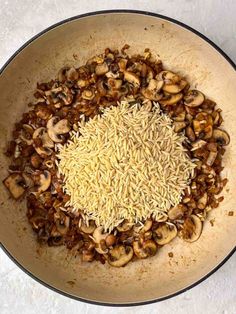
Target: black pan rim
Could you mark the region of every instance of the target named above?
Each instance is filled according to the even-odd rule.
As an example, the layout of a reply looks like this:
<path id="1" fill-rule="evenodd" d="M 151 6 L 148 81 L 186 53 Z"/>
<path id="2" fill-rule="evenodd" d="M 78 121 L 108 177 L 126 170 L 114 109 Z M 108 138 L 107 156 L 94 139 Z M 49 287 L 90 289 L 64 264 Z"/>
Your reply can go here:
<path id="1" fill-rule="evenodd" d="M 226 53 L 212 41 L 207 37 L 198 31 L 187 25 L 175 19 L 156 13 L 146 11 L 123 9 L 115 9 L 111 10 L 103 10 L 91 12 L 74 16 L 63 20 L 54 24 L 35 35 L 19 48 L 5 63 L 0 70 L 0 76 L 7 67 L 19 53 L 35 40 L 49 31 L 54 29 L 57 27 L 72 21 L 86 17 L 94 16 L 102 14 L 111 14 L 120 13 L 137 14 L 155 17 L 160 18 L 164 20 L 169 21 L 190 31 L 202 39 L 209 44 L 219 53 L 224 57 L 233 68 L 236 72 L 236 65 Z M 1 248 L 12 261 L 22 270 L 32 278 L 41 284 L 55 292 L 72 299 L 90 304 L 103 306 L 118 307 L 128 307 L 135 306 L 146 305 L 166 300 L 174 297 L 191 289 L 207 279 L 226 263 L 227 260 L 234 254 L 236 250 L 236 246 L 232 249 L 230 253 L 214 268 L 208 273 L 200 279 L 192 284 L 172 294 L 159 298 L 151 300 L 139 302 L 125 303 L 112 303 L 100 302 L 81 298 L 65 292 L 61 290 L 56 288 L 45 282 L 26 269 L 23 265 L 18 262 L 2 243 L 0 243 Z"/>

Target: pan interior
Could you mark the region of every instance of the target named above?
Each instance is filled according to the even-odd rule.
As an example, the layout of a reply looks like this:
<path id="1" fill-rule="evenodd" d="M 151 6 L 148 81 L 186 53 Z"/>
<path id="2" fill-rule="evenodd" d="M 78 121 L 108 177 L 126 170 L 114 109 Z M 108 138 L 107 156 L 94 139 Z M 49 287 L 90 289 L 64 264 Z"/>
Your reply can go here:
<path id="1" fill-rule="evenodd" d="M 120 304 L 124 304 L 144 302 L 168 296 L 185 288 L 202 278 L 219 264 L 235 246 L 236 215 L 228 217 L 228 212 L 234 210 L 235 203 L 236 179 L 232 170 L 236 167 L 236 137 L 234 136 L 236 116 L 236 108 L 234 102 L 236 98 L 236 90 L 233 83 L 236 79 L 236 72 L 232 67 L 213 47 L 189 30 L 161 18 L 132 13 L 103 13 L 70 21 L 47 32 L 32 42 L 13 59 L 0 76 L 0 143 L 1 155 L 0 164 L 1 170 L 0 175 L 2 180 L 6 177 L 8 160 L 3 154 L 14 124 L 25 110 L 32 97 L 37 82 L 47 81 L 56 76 L 59 69 L 65 65 L 77 67 L 85 62 L 89 57 L 102 52 L 108 47 L 121 49 L 126 43 L 131 46 L 130 53 L 142 53 L 147 47 L 161 59 L 166 67 L 176 71 L 185 76 L 192 84 L 217 103 L 223 111 L 224 124 L 231 137 L 231 141 L 224 158 L 224 175 L 228 178 L 229 182 L 224 192 L 225 199 L 221 206 L 212 212 L 204 225 L 203 234 L 197 242 L 189 244 L 177 239 L 162 248 L 154 258 L 137 261 L 119 269 L 97 263 L 81 263 L 79 258 L 75 258 L 63 248 L 40 248 L 36 242 L 34 235 L 25 217 L 25 203 L 12 200 L 3 186 L 0 185 L 1 200 L 0 205 L 1 219 L 0 240 L 9 252 L 20 264 L 34 275 L 49 285 L 73 296 L 91 301 Z M 169 252 L 173 252 L 173 259 L 168 256 Z M 214 227 L 209 223 L 214 218 Z"/>

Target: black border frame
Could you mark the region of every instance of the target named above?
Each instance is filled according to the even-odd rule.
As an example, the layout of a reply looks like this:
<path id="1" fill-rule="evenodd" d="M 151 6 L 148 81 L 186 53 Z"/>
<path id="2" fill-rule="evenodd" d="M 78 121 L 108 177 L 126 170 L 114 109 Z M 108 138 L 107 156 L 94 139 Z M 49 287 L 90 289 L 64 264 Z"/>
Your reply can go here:
<path id="1" fill-rule="evenodd" d="M 233 68 L 236 72 L 236 65 L 230 58 L 227 54 L 222 51 L 217 45 L 204 35 L 198 31 L 187 25 L 172 18 L 156 13 L 144 11 L 124 9 L 115 9 L 111 10 L 103 10 L 91 12 L 74 16 L 63 20 L 54 24 L 35 35 L 19 48 L 5 63 L 0 70 L 0 76 L 6 68 L 17 55 L 31 43 L 36 39 L 43 35 L 49 31 L 68 22 L 69 22 L 86 17 L 103 14 L 127 13 L 144 15 L 149 16 L 160 18 L 169 21 L 182 27 L 192 32 L 201 38 L 209 44 L 219 53 L 224 57 Z M 118 307 L 127 307 L 143 305 L 151 304 L 157 302 L 163 301 L 176 296 L 196 286 L 205 280 L 218 270 L 221 266 L 225 264 L 228 259 L 234 254 L 236 250 L 236 245 L 234 248 L 215 268 L 203 277 L 197 281 L 187 287 L 167 296 L 149 301 L 128 303 L 112 303 L 98 302 L 85 299 L 78 297 L 62 291 L 50 285 L 37 277 L 28 270 L 16 260 L 2 243 L 0 243 L 0 246 L 9 258 L 22 270 L 32 278 L 41 284 L 55 292 L 72 299 L 90 304 L 103 306 Z"/>

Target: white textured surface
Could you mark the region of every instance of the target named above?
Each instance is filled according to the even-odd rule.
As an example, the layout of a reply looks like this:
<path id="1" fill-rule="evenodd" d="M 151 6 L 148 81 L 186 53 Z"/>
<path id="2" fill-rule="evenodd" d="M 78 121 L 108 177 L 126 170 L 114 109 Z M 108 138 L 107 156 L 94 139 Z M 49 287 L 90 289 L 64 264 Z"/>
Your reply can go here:
<path id="1" fill-rule="evenodd" d="M 236 0 L 166 0 L 162 1 L 152 0 L 143 1 L 139 0 L 53 0 L 12 0 L 6 1 L 0 0 L 0 68 L 7 59 L 27 40 L 50 25 L 64 19 L 78 14 L 96 10 L 121 8 L 145 10 L 155 12 L 175 18 L 191 26 L 206 35 L 218 45 L 236 62 L 236 24 L 235 20 Z M 49 290 L 33 280 L 22 271 L 0 250 L 0 314 L 22 313 L 26 314 L 33 313 L 37 314 L 92 313 L 142 313 L 146 314 L 151 313 L 205 313 L 217 313 L 232 314 L 236 313 L 236 255 L 232 256 L 230 260 L 219 270 L 208 279 L 196 287 L 172 299 L 151 305 L 129 308 L 112 308 L 90 305 L 69 299 Z"/>

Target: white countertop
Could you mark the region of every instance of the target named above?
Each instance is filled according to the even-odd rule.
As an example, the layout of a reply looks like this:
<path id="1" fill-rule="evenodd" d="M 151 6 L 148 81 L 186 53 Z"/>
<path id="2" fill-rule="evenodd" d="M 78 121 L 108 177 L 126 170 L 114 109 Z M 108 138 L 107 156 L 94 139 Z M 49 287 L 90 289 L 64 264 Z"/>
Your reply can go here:
<path id="1" fill-rule="evenodd" d="M 236 62 L 236 24 L 235 20 L 236 0 L 145 0 L 49 0 L 0 0 L 0 68 L 9 57 L 26 41 L 36 34 L 52 24 L 69 17 L 86 12 L 107 9 L 134 9 L 154 12 L 169 16 L 188 24 L 210 38 L 219 46 Z M 208 279 L 196 287 L 174 298 L 158 303 L 145 306 L 126 308 L 115 308 L 90 305 L 69 299 L 54 292 L 37 283 L 22 271 L 0 250 L 0 314 L 22 313 L 27 314 L 33 314 L 95 313 L 99 314 L 110 313 L 174 313 L 205 313 L 236 314 L 236 253 L 231 257 L 229 261 Z"/>

